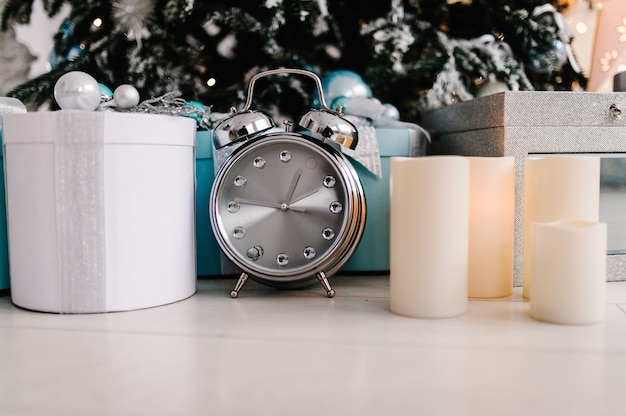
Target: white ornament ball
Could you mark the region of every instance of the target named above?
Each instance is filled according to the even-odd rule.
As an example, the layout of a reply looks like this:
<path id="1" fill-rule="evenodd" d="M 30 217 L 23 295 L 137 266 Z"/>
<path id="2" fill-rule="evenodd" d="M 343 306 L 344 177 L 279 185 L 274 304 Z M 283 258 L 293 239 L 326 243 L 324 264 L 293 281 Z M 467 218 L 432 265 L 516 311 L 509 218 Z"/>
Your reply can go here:
<path id="1" fill-rule="evenodd" d="M 61 76 L 56 83 L 53 92 L 54 97 L 60 108 L 66 110 L 84 110 L 93 111 L 98 107 L 101 101 L 101 97 L 100 88 L 97 80 L 87 73 L 80 71 L 71 71 Z"/>
<path id="2" fill-rule="evenodd" d="M 116 105 L 120 108 L 124 109 L 128 109 L 138 105 L 139 104 L 140 96 L 138 90 L 134 86 L 127 84 L 123 84 L 116 88 L 113 94 L 113 98 Z"/>

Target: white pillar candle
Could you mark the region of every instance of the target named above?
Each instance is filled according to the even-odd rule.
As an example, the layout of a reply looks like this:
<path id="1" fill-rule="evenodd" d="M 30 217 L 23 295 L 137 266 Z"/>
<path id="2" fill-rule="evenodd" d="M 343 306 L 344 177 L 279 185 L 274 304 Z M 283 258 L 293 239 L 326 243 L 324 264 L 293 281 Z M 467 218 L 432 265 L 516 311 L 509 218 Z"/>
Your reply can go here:
<path id="1" fill-rule="evenodd" d="M 526 159 L 524 181 L 524 219 L 523 290 L 523 297 L 530 298 L 531 287 L 533 282 L 532 254 L 533 250 L 532 226 L 534 222 L 548 222 L 564 220 L 575 220 L 598 221 L 599 215 L 600 171 L 600 158 L 595 156 L 575 155 L 561 155 L 531 158 Z"/>
<path id="2" fill-rule="evenodd" d="M 531 288 L 530 311 L 531 318 L 561 324 L 587 324 L 598 323 L 604 320 L 605 311 L 606 259 L 606 244 L 607 227 L 605 223 L 586 221 L 561 221 L 548 223 L 535 223 L 533 229 L 533 275 L 534 281 Z"/>
<path id="3" fill-rule="evenodd" d="M 469 257 L 468 296 L 474 298 L 493 298 L 512 295 L 513 278 L 514 204 L 514 157 L 469 157 L 470 162 Z"/>
<path id="4" fill-rule="evenodd" d="M 391 157 L 390 224 L 390 311 L 397 314 L 417 318 L 443 318 L 463 315 L 467 310 L 468 248 L 469 220 L 469 159 L 458 156 L 430 156 L 415 158 Z"/>

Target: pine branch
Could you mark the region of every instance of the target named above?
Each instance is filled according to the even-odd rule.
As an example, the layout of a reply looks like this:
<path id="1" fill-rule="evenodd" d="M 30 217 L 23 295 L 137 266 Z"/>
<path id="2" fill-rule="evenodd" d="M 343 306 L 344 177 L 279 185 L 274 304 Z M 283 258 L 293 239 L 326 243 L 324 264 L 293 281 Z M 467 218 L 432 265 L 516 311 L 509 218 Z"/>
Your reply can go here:
<path id="1" fill-rule="evenodd" d="M 537 7 L 549 3 L 557 7 L 557 0 L 476 0 L 461 2 L 437 0 L 405 0 L 401 2 L 364 2 L 360 0 L 151 0 L 138 9 L 131 7 L 137 0 L 42 0 L 46 12 L 51 18 L 67 6 L 69 14 L 54 38 L 54 51 L 61 58 L 57 68 L 15 89 L 12 94 L 26 101 L 41 103 L 51 101 L 53 85 L 61 74 L 71 70 L 83 70 L 110 88 L 127 82 L 135 85 L 143 96 L 157 96 L 173 90 L 181 91 L 186 99 L 196 99 L 223 111 L 244 100 L 248 77 L 261 70 L 284 66 L 308 68 L 322 75 L 338 69 L 348 69 L 360 73 L 378 98 L 397 106 L 403 118 L 415 119 L 429 96 L 434 102 L 447 103 L 466 98 L 476 91 L 476 80 L 495 74 L 512 89 L 567 89 L 575 84 L 584 85 L 584 76 L 576 73 L 567 62 L 563 65 L 554 56 L 555 39 L 559 36 L 549 16 L 532 15 Z M 280 81 L 259 96 L 259 108 L 278 107 L 284 114 L 309 100 L 306 86 Z M 34 0 L 5 0 L 6 5 L 2 11 L 2 27 L 6 28 L 17 21 L 28 21 Z M 475 45 L 471 41 L 487 34 L 505 41 L 513 52 L 507 55 Z M 77 60 L 68 63 L 69 57 L 79 45 L 84 50 Z M 545 72 L 532 71 L 529 64 L 535 60 Z M 102 27 L 92 26 L 96 17 L 103 19 Z M 209 79 L 217 82 L 212 88 L 206 84 Z"/>
<path id="2" fill-rule="evenodd" d="M 32 11 L 33 0 L 8 0 L 2 12 L 0 29 L 3 31 L 7 30 L 11 21 L 17 21 L 23 24 L 30 23 L 30 18 Z"/>
<path id="3" fill-rule="evenodd" d="M 53 17 L 57 15 L 62 8 L 64 3 L 64 0 L 43 0 L 43 5 L 44 9 L 49 17 Z"/>

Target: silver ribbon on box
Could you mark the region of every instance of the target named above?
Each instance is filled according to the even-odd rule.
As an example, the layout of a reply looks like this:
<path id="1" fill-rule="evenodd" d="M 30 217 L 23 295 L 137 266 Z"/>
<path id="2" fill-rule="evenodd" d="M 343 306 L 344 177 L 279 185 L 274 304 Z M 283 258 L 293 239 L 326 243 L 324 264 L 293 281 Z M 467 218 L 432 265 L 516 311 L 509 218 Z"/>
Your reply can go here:
<path id="1" fill-rule="evenodd" d="M 425 129 L 418 125 L 413 123 L 398 121 L 386 115 L 387 111 L 387 107 L 375 98 L 355 97 L 349 101 L 346 109 L 345 107 L 343 116 L 354 124 L 357 129 L 359 136 L 359 142 L 356 149 L 352 150 L 342 146 L 342 152 L 364 166 L 369 171 L 379 178 L 382 178 L 382 171 L 379 148 L 378 138 L 376 132 L 376 128 L 402 128 L 412 130 L 416 132 L 418 138 L 420 134 L 430 142 L 430 135 Z"/>
<path id="2" fill-rule="evenodd" d="M 97 112 L 78 115 L 74 112 L 59 111 L 56 129 L 55 152 L 55 177 L 56 223 L 58 237 L 57 254 L 58 262 L 57 267 L 59 283 L 59 313 L 79 313 L 104 312 L 106 308 L 105 238 L 104 209 L 104 170 L 103 165 L 104 141 L 104 118 Z"/>

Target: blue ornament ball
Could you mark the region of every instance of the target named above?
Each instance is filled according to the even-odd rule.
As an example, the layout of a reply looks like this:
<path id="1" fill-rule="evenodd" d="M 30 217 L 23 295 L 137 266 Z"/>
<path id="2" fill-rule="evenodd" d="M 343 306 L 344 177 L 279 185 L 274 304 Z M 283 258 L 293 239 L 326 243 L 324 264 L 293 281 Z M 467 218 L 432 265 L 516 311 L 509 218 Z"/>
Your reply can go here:
<path id="1" fill-rule="evenodd" d="M 204 117 L 205 109 L 205 105 L 198 101 L 192 100 L 185 103 L 182 107 L 190 110 L 188 114 L 183 114 L 184 117 L 192 118 L 197 122 L 202 122 Z"/>
<path id="2" fill-rule="evenodd" d="M 54 48 L 49 53 L 46 65 L 47 69 L 50 70 L 54 69 L 62 62 L 74 60 L 83 55 L 85 51 L 80 45 L 72 45 L 65 55 L 59 55 Z M 63 40 L 69 39 L 73 32 L 74 26 L 71 20 L 65 19 L 61 24 L 58 31 L 57 36 L 60 35 Z"/>
<path id="3" fill-rule="evenodd" d="M 107 86 L 101 83 L 98 83 L 102 100 L 106 102 L 109 101 L 113 99 L 113 91 Z"/>
<path id="4" fill-rule="evenodd" d="M 63 40 L 67 39 L 73 32 L 73 28 L 74 26 L 71 20 L 69 19 L 65 19 L 61 24 L 59 28 L 58 34 L 60 34 L 61 35 Z"/>
<path id="5" fill-rule="evenodd" d="M 85 53 L 85 50 L 78 45 L 73 45 L 69 50 L 66 55 L 59 55 L 54 48 L 48 54 L 46 66 L 48 70 L 54 69 L 60 64 L 67 61 L 71 61 L 77 59 Z"/>
<path id="6" fill-rule="evenodd" d="M 52 49 L 51 49 L 48 55 L 47 60 L 46 67 L 48 71 L 55 69 L 58 65 L 60 63 L 63 61 L 62 57 L 58 56 L 54 48 Z"/>
<path id="7" fill-rule="evenodd" d="M 70 61 L 75 60 L 84 54 L 85 52 L 84 48 L 79 45 L 74 45 L 72 46 L 71 46 L 67 53 L 65 57 L 65 60 Z"/>
<path id="8" fill-rule="evenodd" d="M 393 105 L 389 103 L 385 103 L 384 105 L 385 109 L 382 115 L 383 118 L 391 119 L 392 120 L 399 121 L 400 119 L 400 113 L 398 109 Z"/>
<path id="9" fill-rule="evenodd" d="M 351 99 L 357 97 L 371 98 L 373 95 L 370 87 L 358 73 L 348 70 L 337 70 L 329 73 L 322 78 L 322 89 L 326 103 L 332 108 L 333 102 L 340 97 L 347 99 Z M 322 106 L 319 97 L 316 91 L 313 97 L 313 103 L 315 107 Z"/>
<path id="10" fill-rule="evenodd" d="M 336 110 L 340 107 L 342 107 L 344 111 L 344 113 L 352 99 L 352 98 L 347 97 L 343 96 L 341 96 L 336 98 L 331 102 L 327 102 L 327 104 L 331 109 Z"/>

